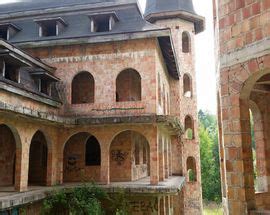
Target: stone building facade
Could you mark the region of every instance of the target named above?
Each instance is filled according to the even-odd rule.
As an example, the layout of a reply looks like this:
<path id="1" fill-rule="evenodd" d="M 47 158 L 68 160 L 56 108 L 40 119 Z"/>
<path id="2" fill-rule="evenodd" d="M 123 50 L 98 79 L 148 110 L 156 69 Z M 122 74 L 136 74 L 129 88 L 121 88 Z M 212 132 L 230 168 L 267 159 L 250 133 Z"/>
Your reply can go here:
<path id="1" fill-rule="evenodd" d="M 168 5 L 161 1 L 148 0 L 144 16 L 136 0 L 93 1 L 91 0 L 45 1 L 36 2 L 22 1 L 17 3 L 0 5 L 0 115 L 0 210 L 5 211 L 21 205 L 36 202 L 36 208 L 28 205 L 29 214 L 35 214 L 50 187 L 56 185 L 63 187 L 79 184 L 84 180 L 95 181 L 110 192 L 115 192 L 116 188 L 123 187 L 134 196 L 130 200 L 132 214 L 201 214 L 202 208 L 199 145 L 197 127 L 196 87 L 194 61 L 194 36 L 204 30 L 204 19 L 195 13 L 192 2 L 170 0 Z"/>
<path id="2" fill-rule="evenodd" d="M 218 89 L 218 108 L 221 168 L 223 201 L 225 214 L 268 214 L 270 209 L 269 180 L 270 173 L 269 162 L 269 146 L 270 136 L 269 130 L 270 120 L 269 109 L 270 59 L 270 2 L 266 0 L 220 0 L 214 2 L 214 18 L 216 39 L 217 65 Z"/>

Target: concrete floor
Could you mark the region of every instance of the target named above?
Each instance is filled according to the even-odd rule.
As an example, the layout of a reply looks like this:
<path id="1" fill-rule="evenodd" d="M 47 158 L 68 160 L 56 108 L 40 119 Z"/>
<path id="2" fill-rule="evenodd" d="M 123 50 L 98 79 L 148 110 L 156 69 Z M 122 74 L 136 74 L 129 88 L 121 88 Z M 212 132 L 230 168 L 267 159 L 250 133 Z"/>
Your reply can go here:
<path id="1" fill-rule="evenodd" d="M 156 186 L 150 185 L 150 179 L 149 177 L 141 179 L 136 181 L 128 182 L 113 182 L 108 185 L 103 185 L 99 184 L 97 185 L 103 188 L 108 192 L 112 192 L 110 193 L 117 192 L 118 188 L 124 189 L 128 192 L 133 193 L 144 194 L 163 193 L 176 193 L 181 190 L 183 186 L 185 181 L 185 177 L 173 176 L 160 183 Z M 45 198 L 50 191 L 66 188 L 71 188 L 81 186 L 84 184 L 82 183 L 66 183 L 56 186 L 51 187 L 39 186 L 29 186 L 27 191 L 23 192 L 18 192 L 13 189 L 15 188 L 10 186 L 8 187 L 0 187 L 0 210 L 3 209 L 18 205 L 25 204 L 35 201 L 41 200 Z"/>

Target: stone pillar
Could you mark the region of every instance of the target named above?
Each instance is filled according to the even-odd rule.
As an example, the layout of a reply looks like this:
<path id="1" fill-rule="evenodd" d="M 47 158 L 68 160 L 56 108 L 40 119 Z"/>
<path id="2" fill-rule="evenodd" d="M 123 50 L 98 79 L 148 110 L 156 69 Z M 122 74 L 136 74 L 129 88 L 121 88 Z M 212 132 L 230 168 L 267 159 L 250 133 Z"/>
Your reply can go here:
<path id="1" fill-rule="evenodd" d="M 165 151 L 164 149 L 165 159 L 165 178 L 167 179 L 169 176 L 169 162 L 171 155 L 170 157 L 168 146 L 168 141 L 167 139 L 163 139 L 165 147 L 164 146 Z"/>
<path id="2" fill-rule="evenodd" d="M 110 144 L 101 144 L 101 161 L 100 178 L 100 182 L 103 184 L 109 184 L 110 182 L 110 147 L 109 149 Z"/>
<path id="3" fill-rule="evenodd" d="M 29 159 L 29 150 L 30 142 L 29 137 L 22 135 L 21 138 L 22 148 L 18 149 L 16 149 L 16 163 L 15 172 L 16 170 L 15 177 L 15 190 L 18 191 L 22 192 L 23 191 L 27 191 L 28 185 L 28 179 Z"/>
<path id="4" fill-rule="evenodd" d="M 164 162 L 165 160 L 164 153 L 165 155 L 164 150 L 164 145 L 163 138 L 160 134 L 158 139 L 159 143 L 159 181 L 164 181 L 165 177 L 165 162 Z"/>
<path id="5" fill-rule="evenodd" d="M 168 155 L 169 159 L 169 176 L 172 176 L 172 158 L 173 160 L 172 152 L 172 148 L 171 139 L 168 139 L 168 151 L 169 157 Z"/>
<path id="6" fill-rule="evenodd" d="M 166 202 L 165 204 L 166 199 L 163 195 L 161 198 L 160 196 L 160 213 L 158 214 L 162 215 L 166 215 L 166 207 L 165 209 L 166 206 Z"/>
<path id="7" fill-rule="evenodd" d="M 159 154 L 157 137 L 157 133 L 156 132 L 154 136 L 153 134 L 153 138 L 151 138 L 150 147 L 150 184 L 153 185 L 157 185 L 159 181 Z"/>
<path id="8" fill-rule="evenodd" d="M 50 147 L 48 147 L 47 163 L 47 169 L 46 182 L 46 186 L 52 186 L 53 184 L 53 178 L 52 180 L 53 172 L 53 163 L 52 148 Z"/>

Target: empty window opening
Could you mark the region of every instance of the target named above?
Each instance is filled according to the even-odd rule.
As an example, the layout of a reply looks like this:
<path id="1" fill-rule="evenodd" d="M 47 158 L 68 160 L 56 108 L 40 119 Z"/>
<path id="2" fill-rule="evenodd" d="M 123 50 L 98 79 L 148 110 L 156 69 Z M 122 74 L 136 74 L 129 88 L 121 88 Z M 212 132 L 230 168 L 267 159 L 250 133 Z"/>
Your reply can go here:
<path id="1" fill-rule="evenodd" d="M 85 165 L 88 166 L 100 166 L 101 162 L 101 152 L 100 145 L 97 139 L 93 136 L 92 136 L 87 140 L 85 150 Z"/>
<path id="2" fill-rule="evenodd" d="M 197 180 L 196 164 L 195 158 L 193 157 L 188 157 L 187 162 L 187 181 L 190 182 L 196 182 Z"/>
<path id="3" fill-rule="evenodd" d="M 188 139 L 194 139 L 194 132 L 193 121 L 191 117 L 190 116 L 186 116 L 185 121 L 185 138 Z"/>
<path id="4" fill-rule="evenodd" d="M 190 42 L 190 36 L 188 32 L 183 32 L 182 35 L 182 52 L 185 53 L 189 53 L 191 48 L 190 45 L 191 47 Z"/>
<path id="5" fill-rule="evenodd" d="M 117 102 L 130 101 L 140 101 L 141 99 L 141 79 L 140 74 L 136 71 L 132 69 L 128 69 L 123 71 L 118 75 L 118 76 L 116 80 L 116 100 Z"/>
<path id="6" fill-rule="evenodd" d="M 67 23 L 60 17 L 56 18 L 49 18 L 38 20 L 34 20 L 38 23 L 39 27 L 39 35 L 40 37 L 44 37 L 57 36 L 64 31 L 64 29 L 67 25 Z"/>
<path id="7" fill-rule="evenodd" d="M 92 75 L 88 72 L 82 72 L 77 75 L 74 78 L 72 82 L 72 104 L 77 104 L 94 103 L 94 99 L 95 89 L 94 79 Z"/>
<path id="8" fill-rule="evenodd" d="M 8 27 L 4 26 L 2 26 L 4 27 L 0 26 L 0 38 L 6 40 L 8 40 Z"/>
<path id="9" fill-rule="evenodd" d="M 13 65 L 10 63 L 5 62 L 4 67 L 4 78 L 12 81 L 15 82 L 19 83 L 19 67 L 17 65 Z"/>
<path id="10" fill-rule="evenodd" d="M 190 98 L 192 97 L 192 85 L 190 76 L 188 74 L 184 74 L 183 78 L 184 94 L 185 97 Z"/>
<path id="11" fill-rule="evenodd" d="M 106 13 L 104 14 L 94 14 L 90 16 L 91 24 L 91 32 L 107 32 L 112 30 L 115 24 L 118 20 L 118 19 L 115 13 Z"/>

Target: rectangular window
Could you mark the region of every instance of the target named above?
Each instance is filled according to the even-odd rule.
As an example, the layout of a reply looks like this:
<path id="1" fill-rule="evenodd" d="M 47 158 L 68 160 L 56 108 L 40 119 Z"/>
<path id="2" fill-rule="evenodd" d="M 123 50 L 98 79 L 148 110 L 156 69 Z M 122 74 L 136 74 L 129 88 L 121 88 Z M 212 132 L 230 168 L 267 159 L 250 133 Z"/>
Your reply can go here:
<path id="1" fill-rule="evenodd" d="M 60 17 L 56 18 L 52 18 L 40 19 L 34 21 L 39 25 L 39 36 L 42 37 L 58 36 L 59 35 L 64 31 L 65 26 L 67 26 L 67 23 Z"/>
<path id="2" fill-rule="evenodd" d="M 93 14 L 89 16 L 91 21 L 91 32 L 107 32 L 112 30 L 116 22 L 119 21 L 118 18 L 114 12 L 111 12 L 107 13 L 99 13 Z"/>

